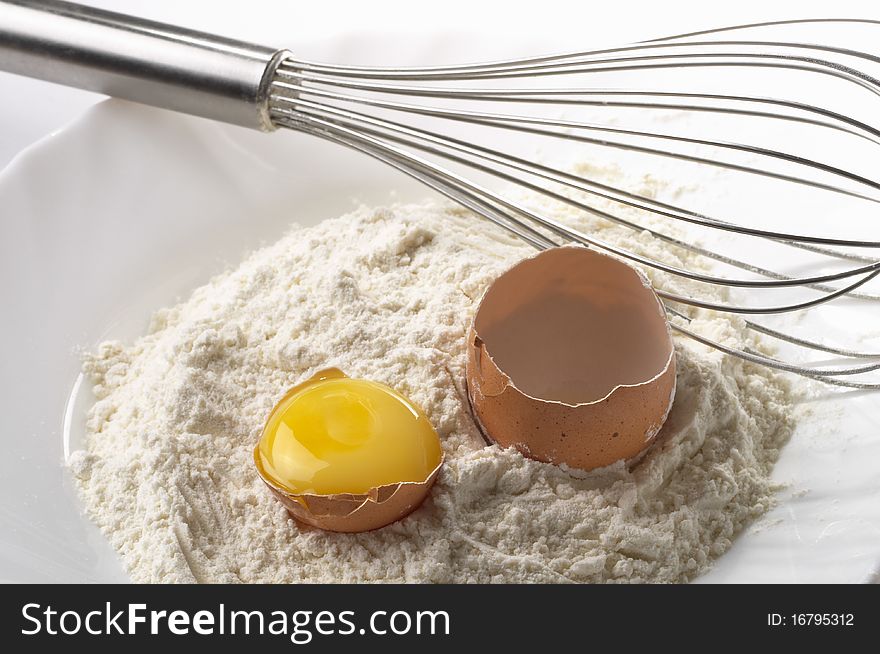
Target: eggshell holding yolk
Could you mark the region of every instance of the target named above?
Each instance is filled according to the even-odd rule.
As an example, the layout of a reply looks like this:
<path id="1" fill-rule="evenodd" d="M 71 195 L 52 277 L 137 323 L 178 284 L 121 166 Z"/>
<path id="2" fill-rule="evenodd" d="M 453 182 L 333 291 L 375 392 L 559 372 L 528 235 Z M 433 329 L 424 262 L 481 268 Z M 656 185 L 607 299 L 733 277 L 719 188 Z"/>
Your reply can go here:
<path id="1" fill-rule="evenodd" d="M 645 277 L 637 270 L 612 257 L 581 247 L 564 247 L 547 250 L 514 266 L 489 288 L 481 301 L 468 334 L 467 361 L 468 395 L 475 418 L 487 438 L 503 447 L 514 447 L 530 458 L 583 470 L 588 470 L 635 458 L 653 441 L 666 419 L 673 403 L 676 379 L 674 350 L 663 306 Z M 570 403 L 543 396 L 539 398 L 522 391 L 514 379 L 498 366 L 491 352 L 491 344 L 483 340 L 478 332 L 480 314 L 488 300 L 494 304 L 492 311 L 511 313 L 529 297 L 537 297 L 542 290 L 567 284 L 570 279 L 575 280 L 567 290 L 574 293 L 619 294 L 640 305 L 645 319 L 645 338 L 650 340 L 651 358 L 657 365 L 641 378 L 615 385 L 608 393 L 582 402 Z M 613 288 L 590 289 L 590 280 L 582 284 L 575 278 L 579 275 L 607 276 Z M 541 357 L 542 343 L 535 343 L 519 356 Z M 512 273 L 519 277 L 498 286 L 499 280 Z M 557 349 L 568 347 L 567 343 L 553 343 Z M 579 344 L 571 343 L 573 357 Z"/>
<path id="2" fill-rule="evenodd" d="M 267 473 L 262 463 L 261 447 L 259 442 L 253 450 L 253 460 L 259 476 L 277 499 L 282 503 L 293 518 L 302 523 L 329 531 L 355 533 L 377 529 L 404 518 L 422 503 L 436 480 L 445 458 L 441 451 L 438 463 L 423 481 L 410 481 L 388 484 L 372 488 L 365 493 L 318 494 L 293 492 Z M 313 385 L 332 379 L 348 378 L 343 372 L 336 368 L 328 368 L 321 371 L 289 390 L 270 413 L 270 419 L 284 404 L 288 398 Z M 407 404 L 410 412 L 417 412 L 407 400 L 390 389 L 385 389 Z M 270 426 L 268 420 L 260 441 Z M 435 438 L 437 434 L 430 428 Z"/>
<path id="3" fill-rule="evenodd" d="M 364 494 L 336 494 L 332 495 L 292 494 L 262 477 L 263 481 L 297 521 L 322 529 L 337 532 L 353 533 L 378 529 L 403 518 L 417 508 L 428 494 L 436 479 L 443 464 L 443 456 L 437 466 L 424 482 L 404 482 L 377 487 Z"/>

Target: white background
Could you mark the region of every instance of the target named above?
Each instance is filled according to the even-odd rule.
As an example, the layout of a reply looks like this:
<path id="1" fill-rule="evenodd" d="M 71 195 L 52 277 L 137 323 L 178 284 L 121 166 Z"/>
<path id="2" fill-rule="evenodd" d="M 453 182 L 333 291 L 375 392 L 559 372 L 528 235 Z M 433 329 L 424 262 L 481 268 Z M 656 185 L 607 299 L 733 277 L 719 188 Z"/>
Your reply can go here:
<path id="1" fill-rule="evenodd" d="M 415 34 L 454 30 L 467 37 L 486 40 L 490 46 L 493 39 L 505 40 L 534 32 L 558 35 L 559 51 L 618 44 L 641 39 L 737 23 L 794 18 L 838 17 L 880 18 L 880 4 L 874 0 L 738 0 L 732 3 L 701 0 L 526 0 L 442 0 L 431 2 L 412 0 L 272 0 L 222 1 L 196 0 L 88 0 L 87 4 L 279 47 L 288 47 L 308 59 L 310 44 L 338 34 L 354 33 L 386 42 L 392 32 Z M 19 150 L 76 117 L 82 110 L 102 98 L 98 95 L 0 73 L 0 168 L 6 165 Z M 382 63 L 406 65 L 404 52 L 400 61 Z"/>

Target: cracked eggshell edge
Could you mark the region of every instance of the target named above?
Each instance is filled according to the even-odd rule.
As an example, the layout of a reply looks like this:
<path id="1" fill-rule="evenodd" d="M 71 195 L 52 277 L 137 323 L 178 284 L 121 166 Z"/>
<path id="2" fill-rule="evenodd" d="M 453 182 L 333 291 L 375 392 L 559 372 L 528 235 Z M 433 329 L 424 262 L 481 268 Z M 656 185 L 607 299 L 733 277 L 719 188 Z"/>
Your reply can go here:
<path id="1" fill-rule="evenodd" d="M 386 526 L 405 517 L 420 506 L 430 491 L 444 463 L 445 455 L 441 455 L 440 461 L 424 481 L 416 482 L 401 482 L 373 488 L 363 494 L 340 494 L 324 495 L 292 493 L 274 483 L 263 474 L 259 464 L 257 468 L 262 480 L 296 520 L 311 526 L 330 531 L 348 533 L 370 531 Z"/>

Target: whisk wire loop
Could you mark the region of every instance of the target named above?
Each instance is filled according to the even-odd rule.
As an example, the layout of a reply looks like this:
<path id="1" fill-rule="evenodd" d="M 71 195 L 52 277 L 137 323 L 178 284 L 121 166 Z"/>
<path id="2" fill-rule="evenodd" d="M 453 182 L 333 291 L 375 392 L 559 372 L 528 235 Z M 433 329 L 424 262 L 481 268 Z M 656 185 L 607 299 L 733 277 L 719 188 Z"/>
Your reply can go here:
<path id="1" fill-rule="evenodd" d="M 822 19 L 814 21 L 776 21 L 683 34 L 621 47 L 472 64 L 404 68 L 331 65 L 287 59 L 277 67 L 269 91 L 269 114 L 276 125 L 309 133 L 369 155 L 405 173 L 539 249 L 572 243 L 598 248 L 655 273 L 655 288 L 667 307 L 672 328 L 692 340 L 748 362 L 853 389 L 879 389 L 880 384 L 863 376 L 880 369 L 880 353 L 825 343 L 745 318 L 744 330 L 775 339 L 797 353 L 817 352 L 838 359 L 837 363 L 789 361 L 702 335 L 694 322 L 702 309 L 744 316 L 766 316 L 802 312 L 837 301 L 877 302 L 880 297 L 869 285 L 880 275 L 880 240 L 766 228 L 771 221 L 753 217 L 760 227 L 698 211 L 598 179 L 594 175 L 552 166 L 472 138 L 455 136 L 449 125 L 482 128 L 684 162 L 838 196 L 872 207 L 880 203 L 880 181 L 873 176 L 818 158 L 771 146 L 621 124 L 615 119 L 578 120 L 546 115 L 546 109 L 600 108 L 739 118 L 793 126 L 851 139 L 873 149 L 880 145 L 880 126 L 816 102 L 762 93 L 733 94 L 687 88 L 659 89 L 592 85 L 592 75 L 615 76 L 648 71 L 686 72 L 691 69 L 763 69 L 821 76 L 873 97 L 880 95 L 880 80 L 865 68 L 880 64 L 880 56 L 852 48 L 810 42 L 731 38 L 708 39 L 711 35 L 801 23 L 820 22 L 880 26 L 880 22 Z M 451 169 L 449 165 L 519 188 L 629 230 L 646 233 L 672 248 L 695 253 L 711 264 L 692 269 L 604 241 L 521 203 L 516 194 L 499 191 Z M 792 275 L 706 245 L 680 230 L 690 227 L 796 250 L 812 258 L 803 273 Z M 665 287 L 664 274 L 685 279 L 696 285 L 721 286 L 756 296 L 776 290 L 807 289 L 813 297 L 777 303 L 717 300 L 718 293 L 684 295 Z M 537 82 L 564 80 L 579 75 L 579 83 L 543 87 Z M 509 110 L 517 106 L 540 107 L 545 114 Z M 682 225 L 678 231 L 661 226 L 664 219 Z M 717 268 L 739 269 L 740 275 L 722 274 Z M 442 120 L 443 129 L 428 126 Z"/>

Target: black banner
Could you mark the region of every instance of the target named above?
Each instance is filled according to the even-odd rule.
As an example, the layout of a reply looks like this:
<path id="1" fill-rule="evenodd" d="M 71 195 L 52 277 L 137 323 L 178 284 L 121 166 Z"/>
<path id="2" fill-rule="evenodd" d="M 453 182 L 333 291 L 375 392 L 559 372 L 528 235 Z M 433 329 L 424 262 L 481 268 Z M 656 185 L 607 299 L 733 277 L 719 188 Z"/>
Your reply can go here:
<path id="1" fill-rule="evenodd" d="M 670 647 L 685 651 L 702 651 L 739 644 L 750 647 L 801 642 L 841 645 L 870 642 L 880 636 L 878 586 L 370 586 L 70 586 L 4 585 L 0 605 L 1 642 L 28 646 L 86 645 L 89 652 L 115 651 L 123 644 L 216 646 L 223 643 L 268 646 L 273 650 L 333 651 L 364 645 L 371 651 L 448 651 L 449 646 L 507 648 L 517 652 L 530 649 L 607 647 L 616 642 L 627 649 L 635 645 Z"/>

